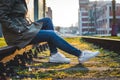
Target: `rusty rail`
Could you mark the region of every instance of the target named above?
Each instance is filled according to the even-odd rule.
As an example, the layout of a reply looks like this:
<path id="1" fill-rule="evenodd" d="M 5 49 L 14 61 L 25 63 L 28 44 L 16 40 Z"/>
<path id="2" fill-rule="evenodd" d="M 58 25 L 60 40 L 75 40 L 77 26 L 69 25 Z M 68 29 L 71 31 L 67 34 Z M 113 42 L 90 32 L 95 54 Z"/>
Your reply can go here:
<path id="1" fill-rule="evenodd" d="M 85 42 L 93 43 L 93 44 L 103 48 L 104 49 L 105 49 L 118 53 L 120 53 L 120 40 L 112 39 L 103 38 L 89 37 L 82 37 L 82 40 L 87 41 Z"/>

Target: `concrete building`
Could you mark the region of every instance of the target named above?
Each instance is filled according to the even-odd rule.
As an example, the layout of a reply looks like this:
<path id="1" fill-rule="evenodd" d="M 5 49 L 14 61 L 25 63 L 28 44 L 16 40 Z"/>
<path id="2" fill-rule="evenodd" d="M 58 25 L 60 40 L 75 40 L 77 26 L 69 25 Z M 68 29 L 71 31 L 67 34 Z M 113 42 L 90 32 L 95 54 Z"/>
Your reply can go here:
<path id="1" fill-rule="evenodd" d="M 84 35 L 88 33 L 89 32 L 88 28 L 89 30 L 89 23 L 90 25 L 88 10 L 89 12 L 89 0 L 79 0 L 79 9 L 78 13 L 79 17 L 78 15 L 78 21 L 79 31 L 80 35 Z"/>
<path id="2" fill-rule="evenodd" d="M 111 29 L 113 17 L 111 16 L 113 16 L 112 13 L 112 5 L 111 1 L 95 1 L 83 0 L 79 0 L 79 21 L 78 19 L 79 29 L 80 35 L 89 35 L 93 34 L 91 35 L 100 34 L 109 34 L 111 33 Z M 117 30 L 120 30 L 120 26 L 119 28 L 120 24 L 119 22 L 120 20 L 120 11 L 119 13 L 120 8 L 120 4 L 117 3 L 116 6 L 116 16 Z"/>
<path id="3" fill-rule="evenodd" d="M 95 6 L 99 6 L 98 7 L 95 13 L 96 17 L 96 30 L 97 34 L 111 34 L 112 27 L 113 21 L 113 16 L 112 5 L 111 1 L 107 2 L 108 1 L 104 2 L 97 2 L 99 3 Z M 119 24 L 120 20 L 120 11 L 119 13 L 120 9 L 120 4 L 118 3 L 116 3 L 116 11 L 115 9 L 116 13 L 116 18 L 117 32 L 120 30 L 120 22 Z M 99 5 L 103 4 L 102 5 L 102 6 Z"/>
<path id="4" fill-rule="evenodd" d="M 33 21 L 40 19 L 44 17 L 48 17 L 52 19 L 52 9 L 51 8 L 46 6 L 46 0 L 30 0 L 27 5 L 28 7 L 28 15 L 27 16 Z"/>
<path id="5" fill-rule="evenodd" d="M 29 0 L 29 3 L 27 4 L 28 8 L 28 14 L 29 16 L 28 17 L 33 21 L 35 21 L 41 18 L 45 17 L 46 4 L 44 3 L 46 3 L 45 0 Z"/>

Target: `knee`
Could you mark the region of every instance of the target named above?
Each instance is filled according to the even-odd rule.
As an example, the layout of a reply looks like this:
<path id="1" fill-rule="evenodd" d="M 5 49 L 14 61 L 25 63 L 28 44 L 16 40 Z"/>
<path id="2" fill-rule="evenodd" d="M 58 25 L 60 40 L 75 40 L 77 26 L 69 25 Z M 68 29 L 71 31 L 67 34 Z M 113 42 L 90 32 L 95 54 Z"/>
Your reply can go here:
<path id="1" fill-rule="evenodd" d="M 47 22 L 51 22 L 51 19 L 47 17 L 43 19 Z"/>

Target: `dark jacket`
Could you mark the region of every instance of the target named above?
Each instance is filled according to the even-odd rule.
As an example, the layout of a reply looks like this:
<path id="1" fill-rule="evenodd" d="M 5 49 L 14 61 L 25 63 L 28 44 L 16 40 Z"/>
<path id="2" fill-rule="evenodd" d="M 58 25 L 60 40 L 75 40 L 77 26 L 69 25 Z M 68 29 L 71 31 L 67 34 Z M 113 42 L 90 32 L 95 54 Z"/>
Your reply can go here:
<path id="1" fill-rule="evenodd" d="M 34 38 L 41 28 L 42 26 L 42 22 L 41 24 L 39 23 L 34 23 L 36 22 L 30 23 L 31 22 L 26 19 L 27 8 L 25 0 L 0 0 L 0 22 L 2 26 L 3 34 L 8 45 L 17 45 L 17 47 L 22 48 L 26 46 L 26 45 L 30 43 L 30 41 Z"/>

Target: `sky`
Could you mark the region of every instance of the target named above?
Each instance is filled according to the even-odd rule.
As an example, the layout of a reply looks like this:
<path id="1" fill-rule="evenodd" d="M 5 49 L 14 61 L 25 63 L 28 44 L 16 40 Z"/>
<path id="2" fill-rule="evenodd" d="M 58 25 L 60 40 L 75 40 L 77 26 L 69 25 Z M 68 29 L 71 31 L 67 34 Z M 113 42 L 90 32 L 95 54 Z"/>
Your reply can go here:
<path id="1" fill-rule="evenodd" d="M 78 21 L 78 6 L 79 8 L 78 0 L 46 0 L 46 3 L 48 7 L 51 7 L 53 14 L 53 22 L 54 26 L 69 27 L 76 24 Z M 119 0 L 115 0 L 118 2 L 119 2 Z M 92 1 L 96 1 L 94 0 L 89 0 Z M 109 0 L 107 1 L 111 1 L 113 0 Z M 98 1 L 100 0 L 95 0 Z"/>
<path id="2" fill-rule="evenodd" d="M 52 8 L 53 14 L 53 22 L 55 26 L 59 26 L 66 27 L 72 26 L 71 25 L 76 23 L 78 19 L 77 20 L 78 16 L 78 0 L 47 0 L 47 4 L 48 8 L 49 6 Z"/>

